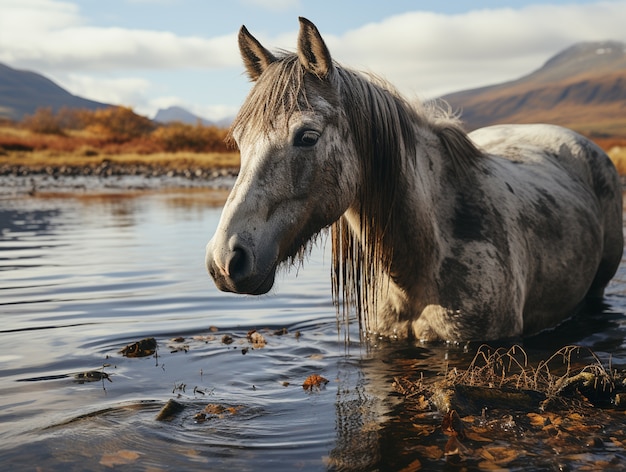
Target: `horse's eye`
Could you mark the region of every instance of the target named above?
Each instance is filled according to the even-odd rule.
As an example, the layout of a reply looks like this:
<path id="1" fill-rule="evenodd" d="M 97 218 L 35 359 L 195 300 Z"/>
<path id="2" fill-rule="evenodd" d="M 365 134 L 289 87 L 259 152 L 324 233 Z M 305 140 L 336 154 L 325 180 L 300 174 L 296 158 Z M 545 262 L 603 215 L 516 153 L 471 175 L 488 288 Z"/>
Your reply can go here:
<path id="1" fill-rule="evenodd" d="M 309 130 L 303 130 L 297 134 L 294 141 L 294 145 L 298 147 L 311 147 L 315 145 L 319 139 L 320 135 L 317 131 Z"/>

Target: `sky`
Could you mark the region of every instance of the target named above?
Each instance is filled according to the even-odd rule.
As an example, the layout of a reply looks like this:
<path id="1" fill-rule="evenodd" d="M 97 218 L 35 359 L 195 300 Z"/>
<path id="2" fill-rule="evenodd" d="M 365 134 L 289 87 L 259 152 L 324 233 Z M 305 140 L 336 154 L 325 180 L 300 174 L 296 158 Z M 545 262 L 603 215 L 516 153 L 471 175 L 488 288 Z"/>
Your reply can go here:
<path id="1" fill-rule="evenodd" d="M 374 73 L 388 80 L 410 99 L 429 99 L 448 93 L 516 79 L 537 69 L 552 56 L 577 42 L 613 40 L 626 42 L 626 1 L 524 1 L 473 0 L 469 1 L 369 0 L 105 0 L 0 0 L 0 62 L 14 68 L 39 72 L 74 94 L 98 101 L 131 107 L 137 112 L 152 118 L 160 107 L 181 106 L 203 118 L 218 120 L 235 115 L 251 86 L 244 72 L 237 46 L 237 32 L 242 24 L 269 49 L 295 50 L 300 15 L 315 23 L 325 40 L 334 59 L 345 66 Z"/>

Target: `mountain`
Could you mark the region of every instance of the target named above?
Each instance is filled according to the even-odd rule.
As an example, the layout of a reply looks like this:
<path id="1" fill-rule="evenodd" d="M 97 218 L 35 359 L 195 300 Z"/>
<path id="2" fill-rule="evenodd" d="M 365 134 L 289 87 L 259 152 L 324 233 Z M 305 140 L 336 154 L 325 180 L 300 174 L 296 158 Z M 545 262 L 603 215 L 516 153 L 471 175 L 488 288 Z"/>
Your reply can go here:
<path id="1" fill-rule="evenodd" d="M 203 125 L 207 126 L 214 125 L 214 123 L 210 121 L 193 114 L 184 108 L 177 106 L 172 106 L 166 109 L 159 109 L 153 120 L 162 123 L 179 122 L 187 124 L 191 124 L 195 125 L 199 122 Z"/>
<path id="2" fill-rule="evenodd" d="M 110 105 L 86 99 L 73 95 L 47 78 L 34 72 L 19 70 L 0 64 L 0 118 L 7 118 L 12 120 L 19 121 L 27 114 L 33 114 L 37 108 L 46 107 L 51 107 L 55 113 L 61 107 L 77 108 L 83 108 L 92 110 L 109 107 Z"/>
<path id="3" fill-rule="evenodd" d="M 528 75 L 510 82 L 445 95 L 441 98 L 449 103 L 452 109 L 460 111 L 462 119 L 469 130 L 497 123 L 515 123 L 546 122 L 567 126 L 587 135 L 599 137 L 605 136 L 626 137 L 626 43 L 612 41 L 579 43 L 552 57 L 542 67 Z"/>
<path id="4" fill-rule="evenodd" d="M 211 121 L 198 116 L 179 106 L 172 106 L 166 109 L 159 109 L 153 120 L 160 123 L 182 122 L 181 123 L 196 125 L 199 121 L 203 126 L 216 126 L 222 128 L 230 126 L 233 120 L 233 117 L 224 118 L 217 121 Z"/>

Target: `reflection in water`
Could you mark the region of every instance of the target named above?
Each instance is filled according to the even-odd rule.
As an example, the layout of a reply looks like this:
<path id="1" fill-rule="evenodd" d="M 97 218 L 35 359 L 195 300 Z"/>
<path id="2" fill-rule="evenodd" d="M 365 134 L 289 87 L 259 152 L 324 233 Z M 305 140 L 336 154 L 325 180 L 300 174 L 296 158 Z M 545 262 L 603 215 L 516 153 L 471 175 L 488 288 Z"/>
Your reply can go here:
<path id="1" fill-rule="evenodd" d="M 5 240 L 16 239 L 19 233 L 30 233 L 47 234 L 50 226 L 50 221 L 59 214 L 59 210 L 39 210 L 25 211 L 0 209 L 0 233 Z"/>
<path id="2" fill-rule="evenodd" d="M 126 465 L 133 469 L 230 470 L 398 470 L 420 461 L 423 470 L 440 470 L 446 459 L 423 460 L 420 447 L 446 444 L 440 431 L 428 441 L 415 432 L 416 413 L 391 388 L 394 377 L 437 379 L 449 369 L 467 366 L 478 346 L 430 345 L 420 346 L 389 342 L 361 344 L 354 324 L 347 344 L 343 333 L 338 333 L 330 287 L 328 246 L 321 244 L 301 269 L 279 279 L 273 294 L 257 298 L 218 293 L 204 270 L 204 247 L 219 219 L 224 192 L 197 189 L 184 191 L 51 195 L 0 200 L 0 345 L 0 458 L 15 469 L 72 470 L 105 470 Z M 616 367 L 625 364 L 624 321 L 626 273 L 623 266 L 608 290 L 604 306 L 594 307 L 551 332 L 523 341 L 533 360 L 572 342 L 590 347 Z M 157 338 L 157 356 L 130 359 L 121 355 L 120 348 L 146 337 Z M 559 465 L 548 448 L 543 457 L 523 459 L 516 467 L 543 469 Z M 156 421 L 158 411 L 169 399 L 177 399 L 185 408 L 167 421 Z M 321 391 L 305 392 L 300 385 L 313 372 L 327 378 L 331 382 Z M 264 348 L 253 347 L 245 334 L 256 328 L 268 341 Z M 222 411 L 198 422 L 197 418 L 210 404 Z M 428 419 L 437 429 L 442 419 L 434 412 Z M 106 373 L 110 381 L 93 373 Z M 233 343 L 221 342 L 227 334 Z"/>

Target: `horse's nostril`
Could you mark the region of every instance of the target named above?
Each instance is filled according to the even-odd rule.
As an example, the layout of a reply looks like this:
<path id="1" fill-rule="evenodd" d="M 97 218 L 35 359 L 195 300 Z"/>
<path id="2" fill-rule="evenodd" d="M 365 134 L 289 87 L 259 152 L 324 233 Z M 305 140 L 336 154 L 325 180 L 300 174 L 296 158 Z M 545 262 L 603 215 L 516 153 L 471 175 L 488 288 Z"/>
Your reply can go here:
<path id="1" fill-rule="evenodd" d="M 248 264 L 248 259 L 246 253 L 243 249 L 239 248 L 235 248 L 228 256 L 226 263 L 226 269 L 227 273 L 232 279 L 236 279 L 246 275 Z"/>

